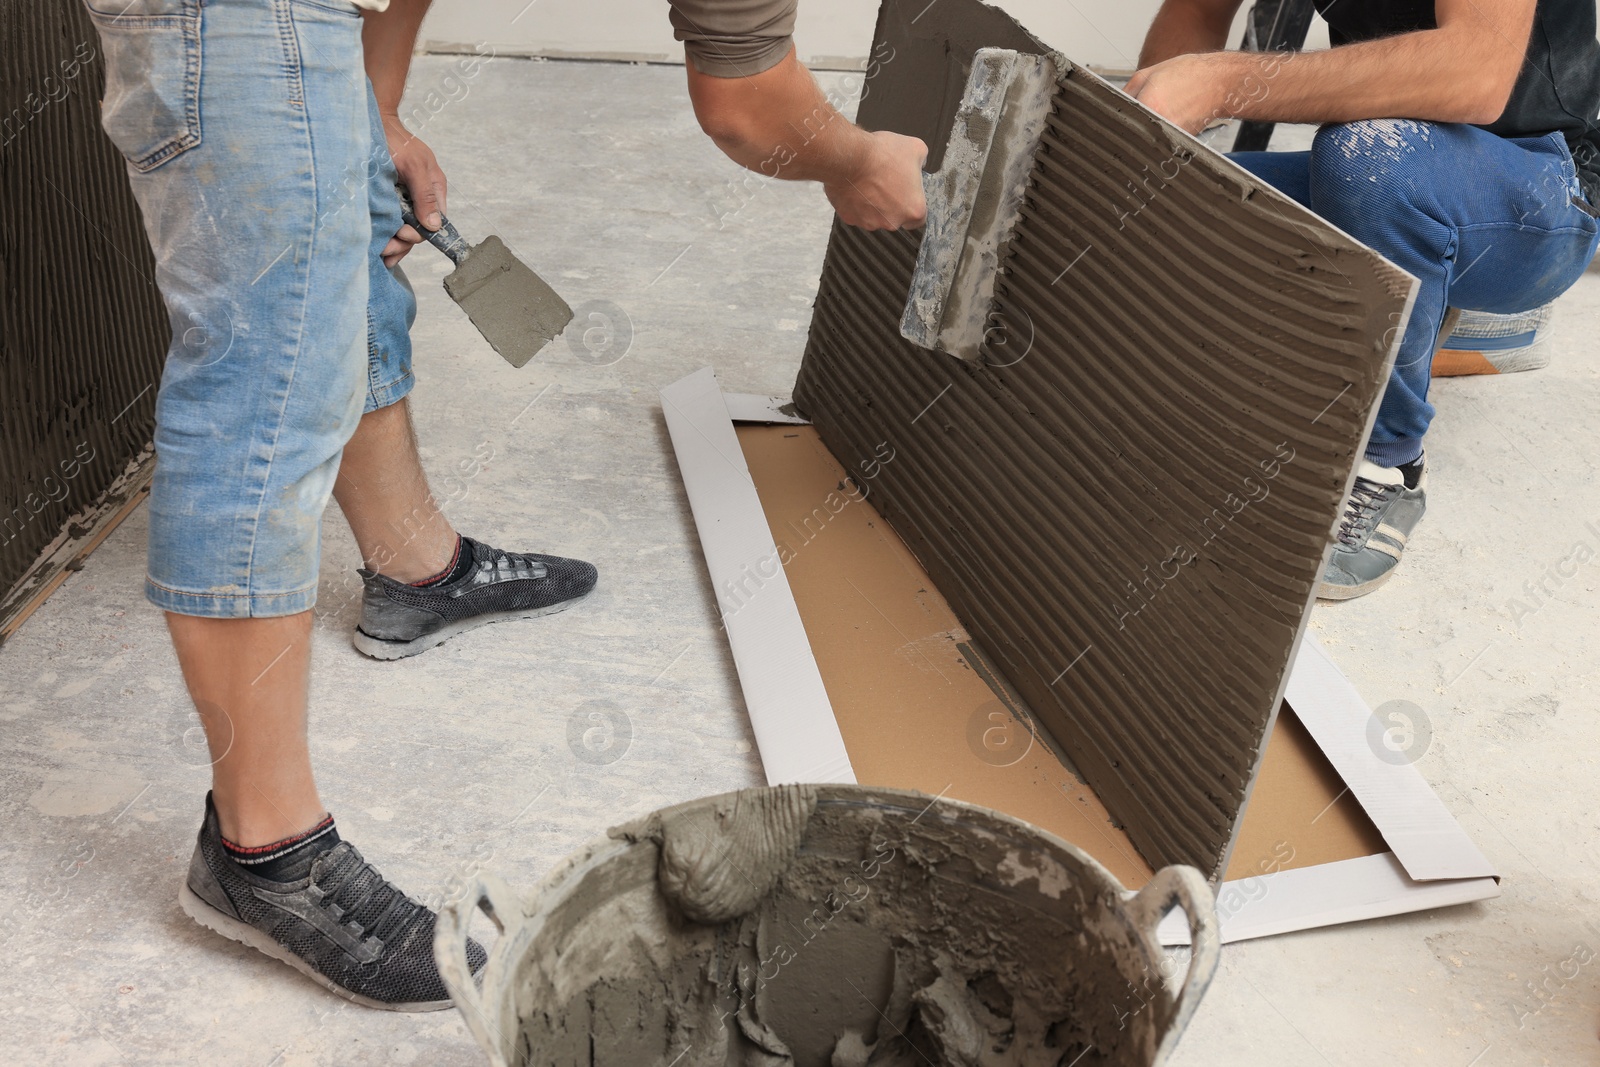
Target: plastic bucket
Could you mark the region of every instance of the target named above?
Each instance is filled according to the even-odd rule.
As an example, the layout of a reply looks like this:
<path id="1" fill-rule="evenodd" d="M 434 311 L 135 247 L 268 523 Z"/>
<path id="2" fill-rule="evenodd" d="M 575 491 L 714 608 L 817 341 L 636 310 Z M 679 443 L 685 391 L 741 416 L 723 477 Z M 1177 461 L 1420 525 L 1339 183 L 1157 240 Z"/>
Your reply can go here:
<path id="1" fill-rule="evenodd" d="M 1193 867 L 1165 867 L 1139 893 L 1129 893 L 1095 860 L 1057 837 L 988 809 L 911 792 L 849 785 L 819 785 L 748 791 L 697 800 L 612 832 L 563 861 L 526 902 L 492 874 L 476 877 L 440 913 L 435 952 L 458 1009 L 494 1067 L 762 1065 L 971 1064 L 1148 1067 L 1166 1063 L 1216 968 L 1218 945 L 1212 892 Z M 664 817 L 719 818 L 785 790 L 803 791 L 809 808 L 787 863 L 747 913 L 715 923 L 689 920 L 662 889 L 663 843 L 651 833 Z M 466 925 L 477 907 L 499 928 L 480 982 L 470 978 L 465 955 Z M 1191 922 L 1191 950 L 1185 975 L 1156 939 L 1156 924 L 1176 904 Z M 694 843 L 738 889 L 745 850 L 709 834 Z"/>

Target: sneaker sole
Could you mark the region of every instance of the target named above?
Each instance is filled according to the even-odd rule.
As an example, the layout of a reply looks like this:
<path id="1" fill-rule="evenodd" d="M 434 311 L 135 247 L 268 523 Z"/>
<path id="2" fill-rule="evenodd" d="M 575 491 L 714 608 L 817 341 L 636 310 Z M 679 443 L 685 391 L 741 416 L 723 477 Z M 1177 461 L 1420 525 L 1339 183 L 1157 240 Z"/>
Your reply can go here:
<path id="1" fill-rule="evenodd" d="M 194 893 L 185 882 L 180 888 L 179 902 L 183 912 L 200 925 L 224 937 L 255 949 L 270 957 L 286 964 L 341 997 L 363 1007 L 398 1012 L 427 1012 L 452 1008 L 453 1002 L 448 999 L 426 1002 L 386 1003 L 351 992 L 326 977 L 264 933 L 249 925 L 224 914 Z"/>
<path id="2" fill-rule="evenodd" d="M 1317 599 L 1333 601 L 1343 601 L 1357 598 L 1375 591 L 1386 583 L 1393 575 L 1398 567 L 1389 570 L 1379 577 L 1356 586 L 1338 586 L 1323 582 L 1318 583 Z"/>
<path id="3" fill-rule="evenodd" d="M 1436 377 L 1509 374 L 1543 369 L 1550 364 L 1550 357 L 1541 340 L 1524 350 L 1487 354 L 1481 351 L 1444 349 L 1435 354 L 1431 374 Z"/>
<path id="4" fill-rule="evenodd" d="M 371 658 L 382 660 L 395 660 L 415 655 L 437 646 L 456 636 L 481 626 L 499 622 L 539 618 L 560 612 L 586 600 L 592 591 L 581 596 L 542 608 L 529 610 L 525 609 L 479 615 L 450 625 L 426 635 L 406 642 L 379 639 L 366 634 L 358 628 L 353 635 L 352 643 L 356 650 Z"/>

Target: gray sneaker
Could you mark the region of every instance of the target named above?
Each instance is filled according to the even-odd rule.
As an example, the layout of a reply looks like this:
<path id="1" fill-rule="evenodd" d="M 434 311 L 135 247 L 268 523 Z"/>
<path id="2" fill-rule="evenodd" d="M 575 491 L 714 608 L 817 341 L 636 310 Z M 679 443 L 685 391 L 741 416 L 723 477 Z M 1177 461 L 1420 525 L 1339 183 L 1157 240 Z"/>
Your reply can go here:
<path id="1" fill-rule="evenodd" d="M 1550 363 L 1549 340 L 1554 305 L 1547 305 L 1518 315 L 1471 311 L 1463 311 L 1451 334 L 1434 355 L 1432 377 L 1441 377 L 1480 374 L 1500 374 L 1541 369 Z"/>
<path id="2" fill-rule="evenodd" d="M 373 658 L 391 660 L 415 655 L 475 627 L 494 622 L 536 617 L 560 611 L 585 598 L 597 584 L 597 568 L 586 562 L 554 556 L 506 552 L 462 536 L 462 550 L 472 553 L 472 565 L 464 576 L 441 585 L 421 587 L 404 584 L 368 569 L 359 570 L 364 586 L 362 617 L 352 642 L 356 649 Z"/>
<path id="3" fill-rule="evenodd" d="M 1409 537 L 1425 511 L 1425 459 L 1420 459 L 1404 468 L 1384 468 L 1363 458 L 1335 536 L 1336 542 L 1317 592 L 1318 598 L 1334 600 L 1352 599 L 1375 590 L 1392 575 L 1401 557 Z"/>
<path id="4" fill-rule="evenodd" d="M 451 999 L 438 973 L 433 954 L 435 914 L 384 879 L 349 842 L 341 842 L 311 861 L 308 877 L 282 883 L 258 877 L 224 854 L 215 808 L 208 793 L 205 816 L 186 881 L 179 893 L 181 909 L 199 924 L 283 962 L 344 997 L 362 1006 L 395 1011 L 431 1011 L 451 1007 Z M 474 974 L 482 968 L 487 955 L 479 944 L 469 941 L 467 955 Z"/>

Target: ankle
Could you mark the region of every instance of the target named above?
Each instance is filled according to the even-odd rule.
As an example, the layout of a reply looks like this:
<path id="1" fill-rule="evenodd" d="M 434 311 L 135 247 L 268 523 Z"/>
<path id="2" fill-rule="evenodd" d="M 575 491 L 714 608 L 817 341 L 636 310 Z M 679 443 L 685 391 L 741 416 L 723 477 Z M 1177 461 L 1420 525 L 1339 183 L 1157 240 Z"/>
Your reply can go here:
<path id="1" fill-rule="evenodd" d="M 221 837 L 240 848 L 253 848 L 272 844 L 295 837 L 328 817 L 328 813 L 314 792 L 308 798 L 296 799 L 280 797 L 270 801 L 255 792 L 255 798 L 259 803 L 241 803 L 238 798 L 230 798 L 223 789 L 214 789 L 213 794 Z"/>
<path id="2" fill-rule="evenodd" d="M 266 844 L 250 846 L 243 845 L 223 835 L 221 841 L 222 849 L 229 859 L 260 877 L 275 881 L 286 881 L 305 877 L 315 859 L 339 844 L 341 839 L 331 814 L 325 814 L 318 822 L 292 835 Z"/>
<path id="3" fill-rule="evenodd" d="M 404 544 L 397 550 L 382 549 L 371 559 L 365 561 L 367 568 L 395 581 L 407 584 L 418 584 L 436 580 L 449 573 L 459 560 L 462 549 L 460 536 L 451 531 L 441 538 L 429 538 L 425 544 L 419 539 Z"/>

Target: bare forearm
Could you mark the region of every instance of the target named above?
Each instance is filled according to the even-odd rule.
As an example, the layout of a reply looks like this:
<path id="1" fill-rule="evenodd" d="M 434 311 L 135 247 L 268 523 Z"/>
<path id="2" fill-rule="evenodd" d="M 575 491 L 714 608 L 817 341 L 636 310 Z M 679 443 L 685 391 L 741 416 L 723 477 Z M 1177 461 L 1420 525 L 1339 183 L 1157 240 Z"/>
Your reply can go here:
<path id="1" fill-rule="evenodd" d="M 741 165 L 766 176 L 794 180 L 832 181 L 859 170 L 871 137 L 843 116 L 792 52 L 774 68 L 748 78 L 720 78 L 700 73 L 689 63 L 689 94 L 702 127 L 724 153 Z"/>
<path id="2" fill-rule="evenodd" d="M 1223 80 L 1233 90 L 1224 97 L 1222 116 L 1263 121 L 1311 123 L 1356 121 L 1386 116 L 1445 122 L 1490 123 L 1500 116 L 1514 80 L 1516 64 L 1505 64 L 1503 41 L 1486 41 L 1482 34 L 1429 30 L 1323 51 L 1299 54 L 1268 54 L 1228 53 L 1229 73 Z"/>
<path id="3" fill-rule="evenodd" d="M 1271 54 L 1215 51 L 1182 54 L 1142 67 L 1127 84 L 1125 91 L 1186 130 L 1195 133 L 1217 118 L 1304 123 L 1350 122 L 1386 118 L 1483 124 L 1494 122 L 1504 110 L 1524 61 L 1536 0 L 1435 0 L 1437 28 L 1314 52 Z M 1167 0 L 1161 14 L 1194 19 L 1222 0 Z M 1167 49 L 1182 36 L 1176 28 L 1158 40 L 1153 26 L 1147 54 Z"/>
<path id="4" fill-rule="evenodd" d="M 869 229 L 895 229 L 923 224 L 926 208 L 921 176 L 928 149 L 921 140 L 886 131 L 867 132 L 847 120 L 825 94 L 791 50 L 775 67 L 746 77 L 721 78 L 701 73 L 692 62 L 687 65 L 691 101 L 702 128 L 730 159 L 769 178 L 818 181 L 843 222 Z"/>
<path id="5" fill-rule="evenodd" d="M 364 63 L 380 113 L 388 154 L 418 220 L 429 230 L 439 229 L 447 209 L 447 180 L 431 149 L 406 128 L 398 113 L 418 32 L 432 0 L 392 0 L 384 12 L 363 11 L 363 40 Z M 386 266 L 392 267 L 424 236 L 407 224 L 391 239 L 381 255 Z"/>
<path id="6" fill-rule="evenodd" d="M 394 116 L 398 110 L 420 26 L 432 0 L 392 0 L 385 12 L 363 11 L 363 45 L 366 73 L 372 84 L 381 114 Z"/>
<path id="7" fill-rule="evenodd" d="M 1143 69 L 1180 55 L 1221 50 L 1227 46 L 1227 36 L 1237 5 L 1201 5 L 1185 0 L 1174 0 L 1161 7 L 1147 32 L 1139 57 L 1139 68 Z"/>

